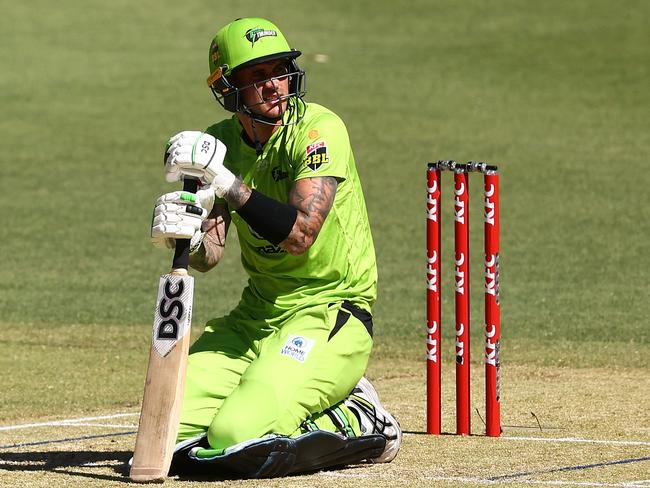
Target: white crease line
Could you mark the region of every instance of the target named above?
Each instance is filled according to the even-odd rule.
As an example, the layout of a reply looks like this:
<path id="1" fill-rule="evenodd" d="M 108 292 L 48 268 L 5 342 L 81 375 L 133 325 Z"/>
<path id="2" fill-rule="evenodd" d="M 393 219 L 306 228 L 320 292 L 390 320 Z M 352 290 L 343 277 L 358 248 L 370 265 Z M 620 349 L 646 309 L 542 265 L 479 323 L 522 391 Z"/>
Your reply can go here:
<path id="1" fill-rule="evenodd" d="M 519 437 L 503 436 L 502 439 L 510 440 L 523 441 L 548 442 L 581 443 L 597 444 L 618 445 L 641 446 L 650 446 L 650 442 L 644 441 L 629 441 L 607 440 L 594 439 L 576 438 L 561 438 Z"/>
<path id="2" fill-rule="evenodd" d="M 564 438 L 542 437 L 508 436 L 502 436 L 496 439 L 522 441 L 548 442 L 569 443 L 579 443 L 596 444 L 615 445 L 642 446 L 650 446 L 650 441 L 636 441 L 614 440 L 591 439 L 581 438 Z M 404 433 L 405 438 L 421 434 Z M 641 483 L 646 483 L 649 481 L 644 481 Z"/>
<path id="3" fill-rule="evenodd" d="M 129 413 L 121 413 L 110 415 L 91 417 L 87 417 L 45 422 L 4 426 L 0 426 L 0 431 L 5 431 L 48 426 L 91 426 L 113 428 L 133 428 L 136 426 L 128 425 L 98 424 L 88 424 L 93 421 L 126 417 L 133 417 L 139 415 L 138 411 Z M 646 441 L 633 441 L 611 440 L 576 438 L 531 437 L 517 436 L 503 436 L 499 439 L 506 440 L 523 441 L 544 442 L 602 444 L 609 445 L 650 446 L 650 442 Z M 637 483 L 643 483 L 647 484 L 650 480 L 645 480 Z M 416 434 L 404 434 L 407 436 Z"/>
<path id="4" fill-rule="evenodd" d="M 393 479 L 393 477 L 388 477 L 380 475 L 379 476 L 375 475 L 364 474 L 354 473 L 349 473 L 333 471 L 320 471 L 314 474 L 330 477 L 347 478 L 384 478 L 384 479 L 388 478 Z"/>
<path id="5" fill-rule="evenodd" d="M 58 421 L 42 422 L 38 423 L 24 424 L 4 426 L 0 427 L 0 431 L 5 431 L 47 426 L 64 426 L 82 422 L 88 422 L 96 420 L 101 420 L 140 415 L 137 413 L 120 413 L 117 414 L 93 417 L 88 417 L 72 419 L 66 419 Z"/>
<path id="6" fill-rule="evenodd" d="M 133 428 L 137 428 L 139 425 L 127 424 L 110 424 L 88 423 L 78 423 L 68 423 L 62 424 L 66 426 L 83 427 L 93 427 L 112 428 L 116 428 L 121 429 L 125 428 L 128 429 Z"/>
<path id="7" fill-rule="evenodd" d="M 118 466 L 122 464 L 120 461 L 116 460 L 114 461 L 106 461 L 90 462 L 77 465 L 80 467 L 103 467 Z"/>

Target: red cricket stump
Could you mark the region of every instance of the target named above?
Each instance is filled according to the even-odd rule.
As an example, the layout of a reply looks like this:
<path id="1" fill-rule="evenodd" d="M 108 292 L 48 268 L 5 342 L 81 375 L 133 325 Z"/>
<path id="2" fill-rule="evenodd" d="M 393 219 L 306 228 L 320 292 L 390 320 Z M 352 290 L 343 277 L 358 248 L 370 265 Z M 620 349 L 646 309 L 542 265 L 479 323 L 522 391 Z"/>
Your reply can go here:
<path id="1" fill-rule="evenodd" d="M 485 345 L 486 405 L 486 436 L 499 437 L 501 432 L 500 415 L 500 356 L 500 311 L 499 288 L 499 183 L 497 170 L 486 170 L 484 178 L 484 211 L 485 281 Z"/>
<path id="2" fill-rule="evenodd" d="M 454 172 L 454 185 L 455 273 L 455 303 L 456 325 L 456 397 L 457 419 L 457 435 L 470 435 L 470 348 L 469 285 L 469 203 L 468 174 L 466 165 L 456 165 L 452 168 Z"/>
<path id="3" fill-rule="evenodd" d="M 441 434 L 441 372 L 440 365 L 441 361 L 440 352 L 441 337 L 440 332 L 441 305 L 440 296 L 440 252 L 441 248 L 440 225 L 440 169 L 437 163 L 428 164 L 427 178 L 427 273 L 426 277 L 427 287 L 427 434 Z"/>

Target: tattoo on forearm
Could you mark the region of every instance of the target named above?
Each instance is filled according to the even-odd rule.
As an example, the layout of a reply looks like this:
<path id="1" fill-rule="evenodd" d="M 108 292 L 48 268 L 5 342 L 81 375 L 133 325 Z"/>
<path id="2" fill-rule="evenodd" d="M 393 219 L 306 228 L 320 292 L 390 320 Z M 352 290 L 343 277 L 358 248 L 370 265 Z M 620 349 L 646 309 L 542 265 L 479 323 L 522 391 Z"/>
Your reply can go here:
<path id="1" fill-rule="evenodd" d="M 230 220 L 227 208 L 223 205 L 215 208 L 209 217 L 204 222 L 202 228 L 203 232 L 205 232 L 202 244 L 196 252 L 190 256 L 190 265 L 195 269 L 202 272 L 206 272 L 215 266 L 221 258 L 224 252 L 226 235 Z"/>
<path id="2" fill-rule="evenodd" d="M 228 203 L 230 207 L 234 210 L 241 208 L 249 198 L 251 193 L 251 189 L 239 178 L 237 178 L 232 186 L 226 194 L 224 198 Z"/>
<path id="3" fill-rule="evenodd" d="M 308 249 L 315 240 L 333 204 L 338 183 L 335 177 L 319 177 L 300 180 L 294 184 L 289 196 L 289 203 L 298 210 L 297 220 L 290 234 L 282 244 L 285 249 L 292 254 L 300 254 Z"/>

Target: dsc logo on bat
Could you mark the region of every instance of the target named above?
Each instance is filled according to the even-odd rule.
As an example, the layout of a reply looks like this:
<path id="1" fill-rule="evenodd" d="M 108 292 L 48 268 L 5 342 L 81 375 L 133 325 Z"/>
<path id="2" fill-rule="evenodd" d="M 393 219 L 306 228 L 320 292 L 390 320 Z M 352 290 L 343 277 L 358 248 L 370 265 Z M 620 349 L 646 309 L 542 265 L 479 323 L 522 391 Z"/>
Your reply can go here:
<path id="1" fill-rule="evenodd" d="M 167 279 L 164 286 L 163 296 L 159 303 L 159 313 L 163 319 L 160 323 L 155 337 L 158 339 L 166 339 L 177 340 L 179 336 L 179 327 L 180 321 L 183 316 L 184 308 L 183 302 L 180 299 L 184 290 L 184 282 L 179 280 L 176 286 L 176 290 L 172 289 L 173 285 L 169 279 Z"/>
<path id="2" fill-rule="evenodd" d="M 160 279 L 152 339 L 154 348 L 162 357 L 166 357 L 180 339 L 188 332 L 190 327 L 193 295 L 193 278 L 187 275 L 183 276 L 175 275 L 164 275 Z"/>

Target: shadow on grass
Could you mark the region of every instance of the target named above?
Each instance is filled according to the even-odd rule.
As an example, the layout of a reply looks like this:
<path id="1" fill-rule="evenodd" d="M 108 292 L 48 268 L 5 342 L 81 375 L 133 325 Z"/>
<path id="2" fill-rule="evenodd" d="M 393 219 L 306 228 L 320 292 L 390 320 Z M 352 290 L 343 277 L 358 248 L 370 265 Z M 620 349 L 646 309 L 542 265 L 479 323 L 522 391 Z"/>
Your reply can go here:
<path id="1" fill-rule="evenodd" d="M 85 451 L 43 451 L 21 452 L 0 452 L 0 470 L 5 470 L 11 472 L 43 471 L 100 480 L 123 482 L 129 483 L 127 462 L 132 455 L 132 451 Z M 100 469 L 107 468 L 113 471 L 116 475 L 98 473 L 90 471 L 83 471 L 79 469 Z"/>
<path id="2" fill-rule="evenodd" d="M 6 452 L 0 452 L 0 470 L 17 473 L 24 472 L 35 472 L 39 471 L 98 480 L 131 483 L 128 475 L 129 471 L 127 463 L 132 454 L 132 451 L 49 451 L 27 452 Z M 177 479 L 184 481 L 225 481 L 229 479 L 213 476 L 197 475 L 195 476 L 181 476 Z M 324 469 L 323 471 L 339 471 L 350 472 L 358 469 L 367 468 L 368 464 L 363 464 L 343 466 L 335 466 Z M 106 474 L 91 471 L 92 469 L 111 470 L 116 474 Z M 292 477 L 299 477 L 315 473 L 313 471 L 290 475 Z"/>

